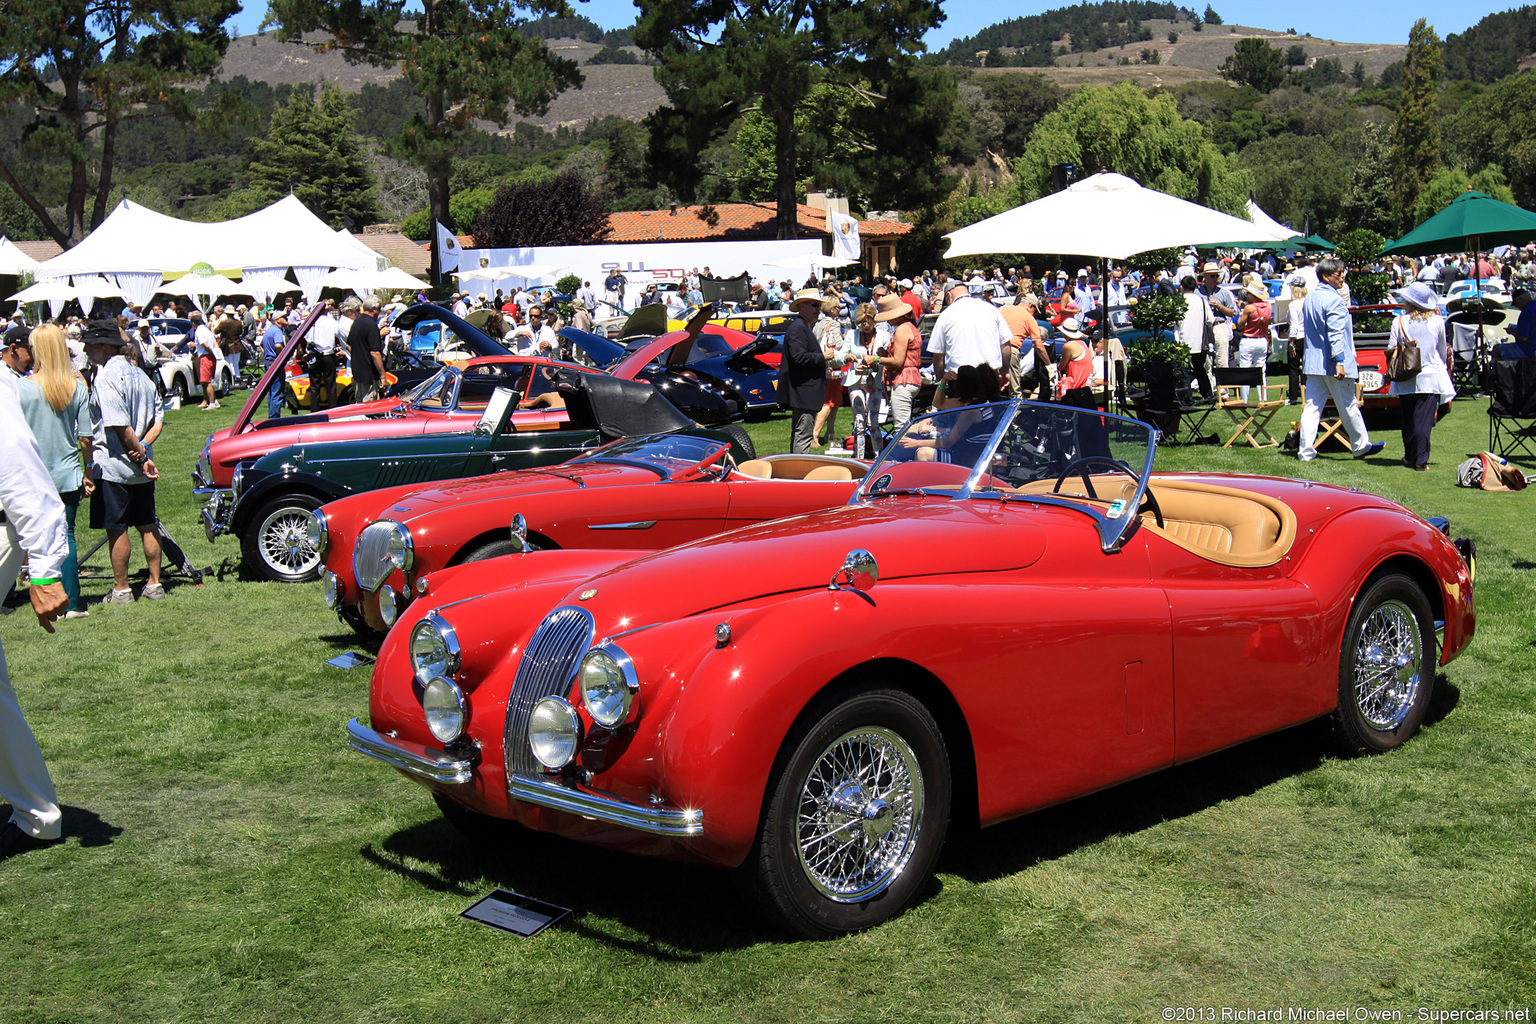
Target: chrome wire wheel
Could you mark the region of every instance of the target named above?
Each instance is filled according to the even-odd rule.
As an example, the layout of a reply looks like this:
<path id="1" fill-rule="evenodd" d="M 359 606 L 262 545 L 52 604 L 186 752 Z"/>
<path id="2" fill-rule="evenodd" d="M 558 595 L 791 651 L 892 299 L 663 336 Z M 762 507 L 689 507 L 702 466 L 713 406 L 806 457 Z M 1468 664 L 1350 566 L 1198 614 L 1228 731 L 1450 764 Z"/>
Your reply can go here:
<path id="1" fill-rule="evenodd" d="M 1421 630 L 1412 610 L 1400 600 L 1388 600 L 1373 609 L 1360 627 L 1354 653 L 1355 691 L 1357 704 L 1362 717 L 1374 728 L 1384 730 L 1396 729 L 1415 706 L 1422 677 L 1423 653 Z"/>
<path id="2" fill-rule="evenodd" d="M 320 500 L 308 494 L 299 493 L 277 497 L 258 509 L 242 530 L 242 547 L 247 571 L 262 579 L 283 582 L 298 582 L 317 578 L 322 558 L 306 537 L 309 514 L 321 504 Z"/>
<path id="3" fill-rule="evenodd" d="M 816 758 L 801 787 L 797 819 L 797 846 L 801 865 L 813 887 L 830 900 L 856 903 L 884 890 L 906 869 L 917 846 L 924 800 L 924 779 L 917 755 L 905 739 L 889 729 L 871 726 L 851 730 L 834 739 Z"/>

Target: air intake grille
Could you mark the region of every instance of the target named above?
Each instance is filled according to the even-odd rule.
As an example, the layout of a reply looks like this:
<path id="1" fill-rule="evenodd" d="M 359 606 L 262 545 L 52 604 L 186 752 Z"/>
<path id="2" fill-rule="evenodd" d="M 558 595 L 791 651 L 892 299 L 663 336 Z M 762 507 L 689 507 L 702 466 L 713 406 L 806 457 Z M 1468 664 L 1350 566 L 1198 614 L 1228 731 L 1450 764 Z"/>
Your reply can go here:
<path id="1" fill-rule="evenodd" d="M 388 556 L 388 543 L 398 524 L 388 520 L 380 520 L 366 526 L 361 532 L 354 546 L 353 566 L 355 578 L 364 592 L 373 593 L 394 567 Z"/>
<path id="2" fill-rule="evenodd" d="M 565 694 L 571 685 L 579 660 L 590 647 L 595 631 L 594 621 L 589 613 L 581 608 L 565 606 L 551 612 L 534 633 L 519 665 L 509 700 L 504 736 L 504 755 L 508 780 L 515 773 L 536 774 L 543 769 L 529 750 L 527 738 L 528 723 L 534 704 L 542 697 Z"/>

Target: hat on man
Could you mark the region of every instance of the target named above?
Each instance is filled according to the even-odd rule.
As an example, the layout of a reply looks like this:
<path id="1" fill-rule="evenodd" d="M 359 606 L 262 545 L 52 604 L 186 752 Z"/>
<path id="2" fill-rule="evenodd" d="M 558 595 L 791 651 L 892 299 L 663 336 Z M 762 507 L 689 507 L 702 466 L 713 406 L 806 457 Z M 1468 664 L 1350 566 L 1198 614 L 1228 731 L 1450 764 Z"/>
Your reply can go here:
<path id="1" fill-rule="evenodd" d="M 877 303 L 878 311 L 875 317 L 876 322 L 888 322 L 900 319 L 905 316 L 909 316 L 912 312 L 912 307 L 898 296 L 888 294 L 880 297 Z"/>
<path id="2" fill-rule="evenodd" d="M 790 302 L 791 308 L 795 308 L 799 306 L 803 303 L 809 302 L 814 303 L 819 307 L 823 299 L 822 293 L 816 287 L 799 291 L 793 297 Z"/>
<path id="3" fill-rule="evenodd" d="M 115 321 L 109 320 L 94 320 L 89 322 L 82 334 L 81 340 L 84 345 L 101 344 L 120 346 L 128 343 Z"/>
<path id="4" fill-rule="evenodd" d="M 913 288 L 913 281 L 909 278 L 904 278 L 900 280 L 899 284 L 901 288 L 909 290 Z"/>
<path id="5" fill-rule="evenodd" d="M 1411 306 L 1421 310 L 1432 311 L 1438 309 L 1437 295 L 1427 283 L 1415 282 L 1405 288 L 1392 292 L 1392 295 L 1405 305 Z"/>
<path id="6" fill-rule="evenodd" d="M 4 333 L 2 341 L 5 347 L 16 345 L 30 348 L 30 331 L 23 323 L 17 323 L 7 329 Z"/>
<path id="7" fill-rule="evenodd" d="M 1202 274 L 1219 274 L 1222 269 L 1221 265 L 1213 260 L 1205 263 L 1202 269 Z"/>
<path id="8" fill-rule="evenodd" d="M 1074 318 L 1068 318 L 1062 322 L 1056 330 L 1064 337 L 1071 340 L 1081 340 L 1084 336 L 1079 326 L 1078 321 Z"/>

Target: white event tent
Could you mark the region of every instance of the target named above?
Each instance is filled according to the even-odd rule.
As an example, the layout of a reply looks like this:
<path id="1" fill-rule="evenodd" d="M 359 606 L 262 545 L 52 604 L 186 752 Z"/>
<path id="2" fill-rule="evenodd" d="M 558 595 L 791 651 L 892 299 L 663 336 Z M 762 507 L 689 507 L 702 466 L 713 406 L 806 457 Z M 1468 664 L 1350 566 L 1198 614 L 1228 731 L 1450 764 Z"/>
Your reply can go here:
<path id="1" fill-rule="evenodd" d="M 124 199 L 98 227 L 78 245 L 39 265 L 35 272 L 38 281 L 101 275 L 114 282 L 126 297 L 141 304 L 148 302 L 168 274 L 183 274 L 199 262 L 223 271 L 242 270 L 244 290 L 264 300 L 285 288 L 285 275 L 290 266 L 305 293 L 332 268 L 376 269 L 377 254 L 343 232 L 335 232 L 291 194 L 261 210 L 233 220 L 214 223 L 191 222 L 161 214 Z"/>

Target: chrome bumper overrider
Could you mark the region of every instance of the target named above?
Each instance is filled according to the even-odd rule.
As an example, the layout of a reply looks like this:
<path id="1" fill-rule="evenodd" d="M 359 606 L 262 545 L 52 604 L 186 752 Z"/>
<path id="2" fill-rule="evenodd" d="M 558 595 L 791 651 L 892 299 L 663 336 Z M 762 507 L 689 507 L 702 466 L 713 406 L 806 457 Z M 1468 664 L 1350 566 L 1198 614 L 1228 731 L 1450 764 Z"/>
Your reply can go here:
<path id="1" fill-rule="evenodd" d="M 223 492 L 218 492 L 204 505 L 200 512 L 200 516 L 207 540 L 211 543 L 219 536 L 228 531 L 232 506 Z"/>
<path id="2" fill-rule="evenodd" d="M 473 757 L 459 758 L 445 751 L 383 735 L 361 724 L 360 720 L 355 718 L 346 723 L 349 745 L 356 751 L 378 759 L 392 766 L 429 781 L 450 784 L 462 784 L 470 781 L 476 761 Z"/>
<path id="3" fill-rule="evenodd" d="M 198 469 L 193 469 L 190 474 L 194 485 L 193 490 L 194 494 L 204 494 L 227 493 L 229 489 L 216 486 L 207 479 Z"/>
<path id="4" fill-rule="evenodd" d="M 558 782 L 516 772 L 509 783 L 509 794 L 512 799 L 570 813 L 651 834 L 672 837 L 696 836 L 703 833 L 702 811 L 643 806 L 626 802 L 613 797 L 572 789 Z"/>

